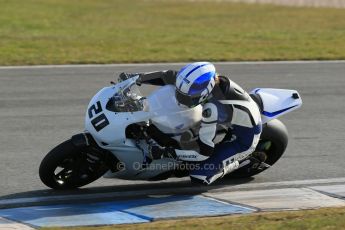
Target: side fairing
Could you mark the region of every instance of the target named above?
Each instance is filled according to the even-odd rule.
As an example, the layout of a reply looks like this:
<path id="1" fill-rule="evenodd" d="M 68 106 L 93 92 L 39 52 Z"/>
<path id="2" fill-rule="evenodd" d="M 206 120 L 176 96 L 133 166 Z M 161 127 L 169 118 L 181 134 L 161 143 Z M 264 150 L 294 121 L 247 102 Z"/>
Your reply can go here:
<path id="1" fill-rule="evenodd" d="M 154 91 L 145 101 L 146 106 L 143 111 L 131 112 L 116 112 L 108 110 L 106 106 L 109 100 L 114 94 L 120 90 L 121 84 L 104 88 L 97 93 L 89 103 L 85 118 L 85 128 L 94 138 L 101 148 L 110 150 L 123 164 L 124 170 L 113 173 L 109 171 L 106 176 L 108 178 L 137 179 L 148 179 L 168 171 L 172 170 L 175 164 L 169 164 L 169 166 L 160 169 L 157 167 L 144 167 L 146 159 L 145 157 L 147 153 L 138 148 L 135 142 L 131 139 L 127 139 L 125 133 L 126 127 L 130 124 L 149 121 L 149 120 L 164 132 L 177 136 L 189 128 L 189 125 L 193 125 L 201 121 L 201 106 L 190 109 L 184 109 L 177 105 L 174 95 L 175 91 L 173 87 L 169 86 L 164 86 Z M 152 161 L 150 166 L 158 165 L 172 161 L 176 163 L 173 159 L 161 159 Z M 139 142 L 143 147 L 146 141 Z"/>

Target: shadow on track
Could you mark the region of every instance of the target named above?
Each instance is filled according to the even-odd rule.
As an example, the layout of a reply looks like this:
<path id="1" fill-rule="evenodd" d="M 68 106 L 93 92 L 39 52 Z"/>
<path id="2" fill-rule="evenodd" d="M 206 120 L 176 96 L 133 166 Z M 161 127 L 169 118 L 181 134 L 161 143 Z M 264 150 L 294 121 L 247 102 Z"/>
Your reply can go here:
<path id="1" fill-rule="evenodd" d="M 43 197 L 48 198 L 54 196 L 80 196 L 80 199 L 73 200 L 73 203 L 84 203 L 91 200 L 100 201 L 108 201 L 147 197 L 161 195 L 197 195 L 205 192 L 209 192 L 215 189 L 220 189 L 224 187 L 230 187 L 233 185 L 238 185 L 247 183 L 255 179 L 254 178 L 238 179 L 228 179 L 224 178 L 223 180 L 219 180 L 213 184 L 208 186 L 193 184 L 188 180 L 175 182 L 162 181 L 142 184 L 138 181 L 139 184 L 105 186 L 67 190 L 54 190 L 50 189 L 42 190 L 35 190 L 24 192 L 11 194 L 0 197 L 0 201 L 3 200 L 25 198 Z M 48 204 L 64 203 L 60 201 L 49 201 Z M 83 198 L 83 195 L 94 195 L 94 198 Z M 115 194 L 110 196 L 102 197 L 104 193 Z M 4 206 L 0 204 L 0 208 L 8 207 L 8 205 Z M 11 205 L 11 207 L 17 206 L 24 206 L 26 205 Z"/>

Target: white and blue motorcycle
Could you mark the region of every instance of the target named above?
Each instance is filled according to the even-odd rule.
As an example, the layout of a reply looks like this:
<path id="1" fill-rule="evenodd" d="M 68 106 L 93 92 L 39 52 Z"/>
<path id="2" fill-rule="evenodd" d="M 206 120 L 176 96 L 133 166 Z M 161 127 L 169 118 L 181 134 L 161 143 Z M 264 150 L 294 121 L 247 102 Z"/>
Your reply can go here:
<path id="1" fill-rule="evenodd" d="M 134 77 L 102 89 L 92 98 L 86 111 L 85 124 L 85 132 L 73 136 L 50 151 L 41 162 L 39 173 L 42 182 L 49 187 L 55 189 L 66 189 L 77 188 L 88 184 L 103 176 L 107 178 L 117 178 L 129 180 L 162 180 L 172 177 L 183 177 L 189 175 L 188 167 L 180 167 L 187 163 L 171 158 L 165 158 L 154 160 L 150 157 L 151 139 L 146 134 L 145 129 L 150 121 L 163 132 L 171 134 L 179 142 L 186 145 L 196 137 L 185 135 L 191 129 L 198 126 L 201 120 L 201 105 L 189 109 L 178 106 L 175 97 L 175 90 L 173 86 L 168 85 L 157 88 L 147 97 L 142 96 L 136 83 L 138 77 Z M 250 95 L 257 104 L 262 114 L 263 130 L 260 140 L 255 151 L 242 167 L 225 177 L 230 178 L 244 178 L 259 174 L 274 164 L 283 154 L 288 144 L 288 134 L 285 125 L 276 118 L 298 108 L 303 104 L 298 92 L 294 90 L 262 88 L 252 90 Z"/>

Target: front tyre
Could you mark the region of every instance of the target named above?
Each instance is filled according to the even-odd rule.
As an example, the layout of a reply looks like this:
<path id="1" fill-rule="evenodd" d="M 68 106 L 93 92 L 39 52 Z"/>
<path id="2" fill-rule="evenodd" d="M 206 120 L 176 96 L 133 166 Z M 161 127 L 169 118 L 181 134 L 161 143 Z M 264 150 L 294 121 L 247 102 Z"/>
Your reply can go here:
<path id="1" fill-rule="evenodd" d="M 40 165 L 39 174 L 41 181 L 47 186 L 54 189 L 74 189 L 88 184 L 96 180 L 104 174 L 108 169 L 108 168 L 97 153 L 92 151 L 87 147 L 77 147 L 73 145 L 72 140 L 67 140 L 54 148 L 45 156 Z"/>

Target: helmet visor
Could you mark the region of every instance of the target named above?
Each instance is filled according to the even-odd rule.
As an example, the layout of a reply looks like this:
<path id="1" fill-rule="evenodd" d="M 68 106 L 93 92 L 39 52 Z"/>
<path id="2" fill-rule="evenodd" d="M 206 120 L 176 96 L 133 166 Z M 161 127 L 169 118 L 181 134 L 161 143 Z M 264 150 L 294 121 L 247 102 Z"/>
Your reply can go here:
<path id="1" fill-rule="evenodd" d="M 195 96 L 193 97 L 189 95 L 182 93 L 178 90 L 176 90 L 175 94 L 176 98 L 179 103 L 184 105 L 190 108 L 195 106 L 201 103 L 199 101 L 201 97 L 202 96 Z"/>

